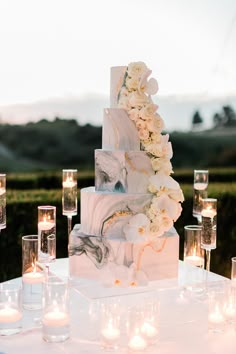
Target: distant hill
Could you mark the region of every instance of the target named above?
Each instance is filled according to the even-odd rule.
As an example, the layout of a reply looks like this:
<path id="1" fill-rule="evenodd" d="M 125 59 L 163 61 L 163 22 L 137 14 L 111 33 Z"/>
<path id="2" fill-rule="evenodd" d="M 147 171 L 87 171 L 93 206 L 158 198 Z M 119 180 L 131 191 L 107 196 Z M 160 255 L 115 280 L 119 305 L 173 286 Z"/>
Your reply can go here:
<path id="1" fill-rule="evenodd" d="M 6 106 L 0 106 L 0 120 L 3 123 L 18 124 L 24 124 L 28 122 L 36 122 L 44 118 L 48 120 L 53 120 L 56 116 L 68 119 L 74 118 L 82 125 L 89 123 L 96 126 L 101 126 L 103 121 L 103 109 L 109 106 L 109 100 L 108 96 L 96 95 L 91 94 L 81 97 L 70 97 L 51 99 L 25 104 L 18 104 Z M 193 114 L 197 110 L 200 112 L 204 120 L 203 128 L 208 129 L 212 127 L 213 121 L 213 116 L 216 112 L 220 111 L 223 105 L 230 105 L 236 109 L 236 96 L 216 98 L 206 96 L 163 96 L 157 95 L 154 100 L 159 106 L 159 111 L 164 120 L 167 131 L 187 131 L 191 129 L 191 122 Z"/>
<path id="2" fill-rule="evenodd" d="M 94 150 L 102 147 L 102 128 L 94 126 L 89 124 L 81 125 L 74 119 L 67 119 L 55 118 L 52 122 L 44 119 L 34 123 L 28 123 L 24 125 L 0 124 L 0 172 L 17 172 L 51 170 L 51 171 L 66 168 L 77 168 L 81 170 L 94 169 Z M 173 147 L 174 155 L 172 159 L 173 168 L 199 168 L 224 166 L 225 167 L 235 166 L 236 156 L 236 133 L 235 129 L 224 129 L 218 130 L 212 130 L 197 132 L 174 132 L 170 134 L 170 140 Z"/>

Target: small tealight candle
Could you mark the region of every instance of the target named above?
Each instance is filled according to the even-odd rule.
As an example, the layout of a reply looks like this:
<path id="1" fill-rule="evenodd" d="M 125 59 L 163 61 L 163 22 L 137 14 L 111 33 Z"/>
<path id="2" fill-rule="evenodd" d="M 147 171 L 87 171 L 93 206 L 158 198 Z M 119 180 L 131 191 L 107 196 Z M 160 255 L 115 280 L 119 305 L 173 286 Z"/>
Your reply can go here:
<path id="1" fill-rule="evenodd" d="M 187 256 L 185 257 L 185 261 L 190 264 L 197 267 L 203 267 L 204 262 L 204 258 L 199 256 L 193 255 L 191 256 Z"/>
<path id="2" fill-rule="evenodd" d="M 8 307 L 10 306 L 5 306 L 5 307 L 0 309 L 0 323 L 10 323 L 19 321 L 21 319 L 22 315 L 20 311 L 14 308 Z"/>
<path id="3" fill-rule="evenodd" d="M 145 339 L 141 336 L 138 334 L 134 334 L 130 339 L 128 345 L 129 348 L 135 351 L 138 351 L 143 350 L 147 347 L 147 343 Z"/>
<path id="4" fill-rule="evenodd" d="M 117 340 L 120 336 L 120 331 L 119 329 L 114 327 L 110 324 L 109 325 L 101 330 L 101 333 L 102 335 L 106 340 L 113 341 Z"/>
<path id="5" fill-rule="evenodd" d="M 69 324 L 69 318 L 68 314 L 58 309 L 53 310 L 55 311 L 46 312 L 43 318 L 43 323 L 45 326 L 54 327 L 60 327 L 65 326 Z"/>
<path id="6" fill-rule="evenodd" d="M 158 333 L 157 328 L 153 325 L 147 322 L 144 322 L 141 328 L 141 331 L 146 337 L 150 339 L 156 337 Z"/>
<path id="7" fill-rule="evenodd" d="M 63 182 L 63 188 L 75 188 L 73 187 L 77 186 L 77 182 L 76 181 L 72 181 L 74 180 L 70 177 L 66 177 L 68 178 L 64 181 Z"/>
<path id="8" fill-rule="evenodd" d="M 24 283 L 31 284 L 35 284 L 42 283 L 44 279 L 44 274 L 40 272 L 34 271 L 30 272 L 24 273 L 22 279 Z"/>

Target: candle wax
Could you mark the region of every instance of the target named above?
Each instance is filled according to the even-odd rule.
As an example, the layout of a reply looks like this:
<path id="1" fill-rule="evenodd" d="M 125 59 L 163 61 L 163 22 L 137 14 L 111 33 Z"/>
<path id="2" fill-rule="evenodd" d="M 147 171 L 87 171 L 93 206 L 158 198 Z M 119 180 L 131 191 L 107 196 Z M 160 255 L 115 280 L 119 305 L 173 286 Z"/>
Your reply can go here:
<path id="1" fill-rule="evenodd" d="M 24 273 L 22 279 L 24 283 L 31 284 L 35 284 L 42 283 L 44 279 L 44 274 L 40 272 L 36 272 L 32 271 L 33 272 Z"/>
<path id="2" fill-rule="evenodd" d="M 145 340 L 139 335 L 134 335 L 130 340 L 128 344 L 129 348 L 135 350 L 144 350 L 146 348 L 147 344 Z"/>
<path id="3" fill-rule="evenodd" d="M 0 195 L 2 195 L 6 193 L 6 189 L 2 187 L 0 187 Z"/>
<path id="4" fill-rule="evenodd" d="M 63 181 L 63 188 L 72 188 L 76 186 L 76 182 L 74 181 L 68 180 L 68 179 L 65 181 Z"/>
<path id="5" fill-rule="evenodd" d="M 197 190 L 205 190 L 207 187 L 207 183 L 194 183 L 194 189 Z"/>
<path id="6" fill-rule="evenodd" d="M 46 313 L 43 318 L 43 324 L 46 326 L 54 327 L 58 327 L 65 326 L 69 324 L 69 318 L 68 314 L 62 311 L 58 310 L 54 310 Z"/>
<path id="7" fill-rule="evenodd" d="M 144 323 L 141 329 L 142 332 L 146 337 L 151 338 L 156 337 L 158 332 L 156 328 L 151 324 L 147 322 L 144 322 Z"/>
<path id="8" fill-rule="evenodd" d="M 208 318 L 209 320 L 209 322 L 217 324 L 219 324 L 223 322 L 224 322 L 224 317 L 219 311 L 215 311 L 215 312 L 210 313 Z"/>
<path id="9" fill-rule="evenodd" d="M 216 214 L 216 210 L 212 209 L 203 209 L 201 214 L 203 217 L 214 218 L 214 217 Z"/>
<path id="10" fill-rule="evenodd" d="M 55 222 L 41 221 L 38 224 L 38 230 L 41 231 L 49 230 L 53 228 L 54 226 L 55 228 Z"/>
<path id="11" fill-rule="evenodd" d="M 19 321 L 21 319 L 22 315 L 19 310 L 13 308 L 7 307 L 3 307 L 5 308 L 0 309 L 0 323 L 9 323 Z"/>
<path id="12" fill-rule="evenodd" d="M 101 332 L 103 337 L 108 340 L 113 341 L 119 338 L 120 334 L 120 332 L 118 328 L 115 328 L 111 326 L 104 328 Z"/>
<path id="13" fill-rule="evenodd" d="M 204 263 L 203 257 L 192 255 L 193 256 L 189 256 L 185 257 L 184 261 L 194 266 L 201 267 L 203 266 L 203 261 Z"/>

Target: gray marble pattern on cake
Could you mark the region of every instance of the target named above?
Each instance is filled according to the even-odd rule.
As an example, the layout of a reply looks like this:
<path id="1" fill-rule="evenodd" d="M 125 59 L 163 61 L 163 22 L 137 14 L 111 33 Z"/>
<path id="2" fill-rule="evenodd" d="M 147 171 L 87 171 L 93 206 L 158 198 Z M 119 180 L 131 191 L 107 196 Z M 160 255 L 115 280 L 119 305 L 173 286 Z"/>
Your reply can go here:
<path id="1" fill-rule="evenodd" d="M 81 225 L 82 231 L 86 234 L 101 236 L 99 235 L 106 236 L 119 237 L 124 238 L 123 227 L 133 215 L 144 212 L 146 207 L 148 207 L 152 199 L 152 195 L 147 193 L 139 194 L 114 193 L 110 192 L 95 192 L 95 187 L 81 188 Z"/>
<path id="2" fill-rule="evenodd" d="M 124 109 L 114 108 L 105 108 L 104 111 L 103 123 L 102 138 L 102 150 L 118 150 L 131 151 L 129 150 L 140 151 L 140 141 L 136 127 L 133 121 L 129 118 L 128 114 Z"/>
<path id="3" fill-rule="evenodd" d="M 110 74 L 110 107 L 117 107 L 118 100 L 118 96 L 122 86 L 124 82 L 124 78 L 127 68 L 126 66 L 118 66 L 114 67 L 111 67 Z"/>
<path id="4" fill-rule="evenodd" d="M 69 256 L 73 256 L 75 255 L 80 256 L 84 255 L 90 259 L 97 269 L 101 269 L 105 265 L 106 265 L 108 261 L 111 256 L 112 250 L 110 245 L 106 238 L 100 237 L 96 237 L 88 235 L 85 235 L 78 230 L 71 235 L 72 241 L 69 245 Z"/>
<path id="5" fill-rule="evenodd" d="M 124 153 L 121 151 L 112 151 L 95 150 L 95 189 L 99 191 L 122 192 L 127 192 L 127 174 L 125 166 Z"/>
<path id="6" fill-rule="evenodd" d="M 97 149 L 95 152 L 95 190 L 100 191 L 120 192 L 129 193 L 148 193 L 149 177 L 154 174 L 154 171 L 147 153 L 143 151 L 132 151 L 128 152 L 122 151 L 106 151 Z"/>

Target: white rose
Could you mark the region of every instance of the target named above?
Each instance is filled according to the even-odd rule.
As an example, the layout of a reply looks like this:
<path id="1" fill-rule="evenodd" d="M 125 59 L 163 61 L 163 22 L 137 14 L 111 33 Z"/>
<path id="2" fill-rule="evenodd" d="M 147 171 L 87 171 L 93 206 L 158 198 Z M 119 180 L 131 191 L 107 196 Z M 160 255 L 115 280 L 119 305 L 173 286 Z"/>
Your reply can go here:
<path id="1" fill-rule="evenodd" d="M 125 109 L 126 110 L 130 110 L 131 108 L 129 101 L 129 97 L 127 96 L 121 96 L 118 103 L 118 107 L 121 108 Z"/>
<path id="2" fill-rule="evenodd" d="M 127 89 L 130 91 L 134 91 L 138 89 L 139 82 L 138 78 L 134 77 L 127 77 L 126 80 L 125 84 L 126 84 Z"/>
<path id="3" fill-rule="evenodd" d="M 158 106 L 152 103 L 150 103 L 146 105 L 140 110 L 140 117 L 143 119 L 147 119 L 154 116 L 156 111 L 158 108 Z"/>
<path id="4" fill-rule="evenodd" d="M 149 102 L 148 98 L 145 94 L 141 94 L 135 91 L 131 93 L 129 97 L 129 101 L 130 107 L 138 107 L 142 108 L 143 106 Z"/>
<path id="5" fill-rule="evenodd" d="M 134 109 L 129 110 L 129 116 L 131 120 L 136 121 L 139 119 L 139 110 L 136 108 L 132 108 Z"/>
<path id="6" fill-rule="evenodd" d="M 148 69 L 145 63 L 143 62 L 133 62 L 128 65 L 128 67 L 127 72 L 129 77 L 139 78 L 143 77 L 142 76 Z"/>
<path id="7" fill-rule="evenodd" d="M 146 129 L 140 129 L 138 130 L 139 138 L 142 140 L 146 140 L 149 136 L 149 131 Z"/>

